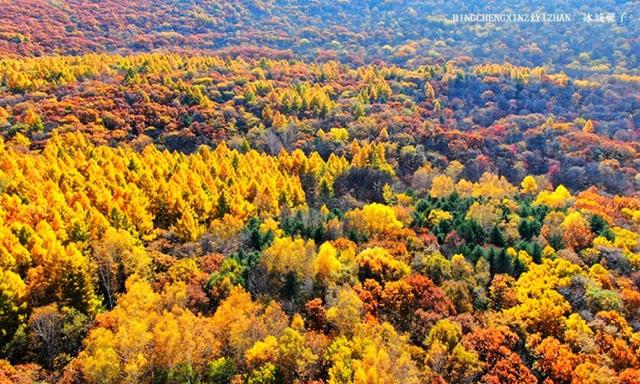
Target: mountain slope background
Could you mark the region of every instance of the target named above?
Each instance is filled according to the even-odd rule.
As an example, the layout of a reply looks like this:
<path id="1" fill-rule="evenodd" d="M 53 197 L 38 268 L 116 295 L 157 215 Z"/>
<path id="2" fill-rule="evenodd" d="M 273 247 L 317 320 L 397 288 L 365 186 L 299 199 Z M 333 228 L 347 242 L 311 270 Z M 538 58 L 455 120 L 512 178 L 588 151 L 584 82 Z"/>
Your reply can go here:
<path id="1" fill-rule="evenodd" d="M 476 63 L 508 61 L 517 65 L 536 66 L 543 65 L 558 70 L 611 72 L 638 70 L 640 43 L 639 10 L 635 1 L 541 1 L 479 2 L 457 1 L 249 1 L 137 1 L 111 0 L 103 1 L 73 0 L 69 1 L 47 0 L 22 1 L 2 0 L 0 10 L 0 52 L 7 54 L 36 55 L 99 52 L 126 53 L 164 49 L 176 50 L 221 51 L 231 54 L 256 55 L 267 52 L 286 58 L 294 57 L 317 61 L 336 59 L 355 64 L 383 61 L 406 65 L 442 63 L 454 59 Z M 538 23 L 454 23 L 452 15 L 465 13 L 568 14 L 572 22 L 542 25 Z M 614 23 L 588 23 L 584 21 L 587 14 L 603 14 L 609 12 L 616 14 Z M 588 65 L 580 62 L 579 57 L 591 61 Z"/>

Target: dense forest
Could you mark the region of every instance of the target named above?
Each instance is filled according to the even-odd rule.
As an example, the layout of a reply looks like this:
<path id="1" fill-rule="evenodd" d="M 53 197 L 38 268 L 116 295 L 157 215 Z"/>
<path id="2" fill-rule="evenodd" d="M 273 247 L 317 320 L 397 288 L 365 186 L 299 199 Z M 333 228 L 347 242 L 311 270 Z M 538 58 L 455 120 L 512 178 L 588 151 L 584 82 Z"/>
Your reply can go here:
<path id="1" fill-rule="evenodd" d="M 544 66 L 569 73 L 637 71 L 640 63 L 640 9 L 635 1 L 615 0 L 496 1 L 392 0 L 348 0 L 332 1 L 310 0 L 196 0 L 142 0 L 134 1 L 112 0 L 0 0 L 0 53 L 16 53 L 21 55 L 74 54 L 97 52 L 127 53 L 165 49 L 185 51 L 221 51 L 226 54 L 259 57 L 267 55 L 285 59 L 298 58 L 320 62 L 338 60 L 358 65 L 381 61 L 402 65 L 443 64 L 452 59 L 466 63 L 497 63 L 510 62 L 515 65 Z M 463 24 L 454 22 L 453 14 L 475 13 L 566 14 L 572 22 L 541 25 L 537 23 L 511 23 Z M 584 22 L 585 18 L 613 12 L 617 22 Z"/>
<path id="2" fill-rule="evenodd" d="M 0 0 L 0 383 L 383 384 L 390 383 L 585 384 L 640 384 L 640 10 L 634 1 L 477 2 L 449 1 L 249 1 Z M 574 20 L 566 23 L 455 23 L 452 13 L 569 12 Z M 582 13 L 616 12 L 615 22 L 583 22 Z"/>

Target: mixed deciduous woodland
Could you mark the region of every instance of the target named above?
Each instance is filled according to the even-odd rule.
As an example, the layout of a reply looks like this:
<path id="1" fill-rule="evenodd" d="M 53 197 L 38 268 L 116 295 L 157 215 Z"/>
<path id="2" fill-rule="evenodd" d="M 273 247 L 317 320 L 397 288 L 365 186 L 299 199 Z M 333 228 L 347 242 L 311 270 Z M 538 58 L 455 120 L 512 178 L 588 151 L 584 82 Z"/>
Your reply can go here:
<path id="1" fill-rule="evenodd" d="M 640 13 L 634 1 L 477 2 L 449 1 L 182 1 L 0 0 L 0 383 L 384 384 L 388 383 L 589 384 L 640 384 Z M 573 12 L 572 23 L 453 23 L 451 13 L 484 12 Z M 611 23 L 583 23 L 579 12 L 615 12 L 628 18 Z"/>

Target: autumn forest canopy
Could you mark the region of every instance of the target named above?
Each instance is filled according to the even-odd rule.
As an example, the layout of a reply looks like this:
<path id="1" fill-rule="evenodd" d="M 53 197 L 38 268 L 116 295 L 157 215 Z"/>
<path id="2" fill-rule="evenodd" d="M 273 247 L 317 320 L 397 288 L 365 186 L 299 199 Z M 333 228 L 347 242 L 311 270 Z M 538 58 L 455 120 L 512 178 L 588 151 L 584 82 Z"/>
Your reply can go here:
<path id="1" fill-rule="evenodd" d="M 640 9 L 635 1 L 453 1 L 107 0 L 0 0 L 0 383 L 384 384 L 388 383 L 589 384 L 640 384 Z M 552 22 L 458 22 L 453 14 L 569 14 L 571 20 Z"/>

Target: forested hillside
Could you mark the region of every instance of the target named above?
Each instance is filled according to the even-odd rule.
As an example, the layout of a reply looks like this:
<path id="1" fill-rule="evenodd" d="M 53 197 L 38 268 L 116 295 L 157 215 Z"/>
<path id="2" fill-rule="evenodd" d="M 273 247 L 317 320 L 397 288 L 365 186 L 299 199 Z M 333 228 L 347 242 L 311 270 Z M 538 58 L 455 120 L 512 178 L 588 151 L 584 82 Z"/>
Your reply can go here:
<path id="1" fill-rule="evenodd" d="M 640 95 L 638 8 L 634 2 L 561 1 L 536 5 L 531 2 L 393 1 L 174 1 L 0 0 L 0 383 L 246 383 L 381 384 L 385 383 L 594 384 L 640 384 Z M 628 23 L 454 24 L 452 13 L 483 12 L 571 12 L 614 12 L 628 16 Z"/>
<path id="2" fill-rule="evenodd" d="M 481 63 L 511 63 L 516 65 L 537 66 L 544 65 L 558 71 L 589 73 L 594 72 L 637 71 L 640 60 L 640 9 L 635 1 L 604 0 L 510 1 L 488 2 L 428 0 L 343 0 L 339 1 L 301 0 L 241 0 L 235 1 L 213 0 L 184 1 L 176 0 L 142 0 L 134 1 L 112 0 L 0 0 L 0 52 L 24 55 L 75 54 L 108 51 L 122 53 L 162 50 L 221 52 L 235 56 L 294 58 L 316 61 L 338 60 L 356 65 L 380 61 L 411 66 L 450 61 Z M 533 22 L 473 24 L 456 23 L 452 15 L 465 13 L 546 14 L 567 15 L 571 22 L 543 24 Z M 585 18 L 614 13 L 615 22 L 585 22 Z"/>

